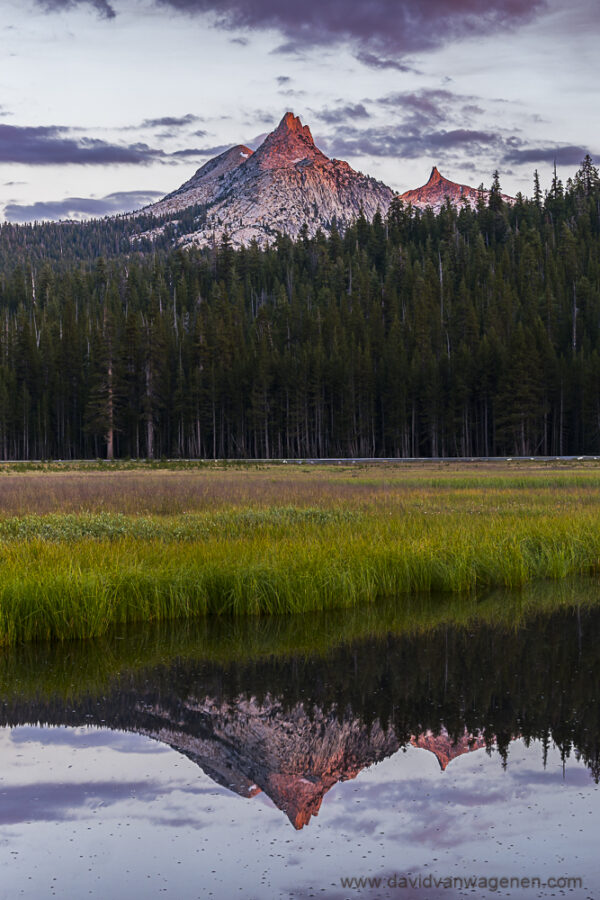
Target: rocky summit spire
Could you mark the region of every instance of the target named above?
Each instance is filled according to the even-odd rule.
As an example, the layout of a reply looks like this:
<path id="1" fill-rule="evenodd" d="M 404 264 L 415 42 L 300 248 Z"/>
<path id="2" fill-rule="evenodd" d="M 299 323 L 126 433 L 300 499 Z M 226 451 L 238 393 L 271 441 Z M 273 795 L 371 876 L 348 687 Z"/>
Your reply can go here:
<path id="1" fill-rule="evenodd" d="M 303 126 L 301 120 L 291 112 L 287 112 L 275 130 L 269 134 L 263 143 L 254 154 L 253 167 L 262 168 L 278 168 L 296 164 L 302 160 L 313 160 L 318 159 L 327 160 L 323 153 L 316 147 L 309 126 Z"/>
<path id="2" fill-rule="evenodd" d="M 426 184 L 418 188 L 404 192 L 398 197 L 405 204 L 410 204 L 414 207 L 423 210 L 430 207 L 436 214 L 449 202 L 459 209 L 464 205 L 475 208 L 480 198 L 480 191 L 470 186 L 453 182 L 442 176 L 437 167 L 433 166 L 429 179 Z M 511 204 L 515 202 L 513 198 L 503 194 L 501 199 L 506 203 Z M 484 198 L 487 202 L 488 192 L 484 190 Z"/>
<path id="3" fill-rule="evenodd" d="M 445 180 L 441 174 L 436 166 L 433 166 L 431 172 L 430 177 L 427 183 L 429 185 L 433 185 L 437 183 Z"/>
<path id="4" fill-rule="evenodd" d="M 303 126 L 299 117 L 294 116 L 293 112 L 286 112 L 274 133 L 280 133 L 293 132 L 301 134 L 308 138 L 312 141 L 312 135 L 308 125 Z"/>

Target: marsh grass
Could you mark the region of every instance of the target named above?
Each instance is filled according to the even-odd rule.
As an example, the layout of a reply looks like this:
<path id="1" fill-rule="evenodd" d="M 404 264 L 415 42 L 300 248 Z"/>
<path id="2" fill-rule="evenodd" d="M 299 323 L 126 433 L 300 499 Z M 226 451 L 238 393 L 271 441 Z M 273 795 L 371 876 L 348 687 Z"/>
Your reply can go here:
<path id="1" fill-rule="evenodd" d="M 0 653 L 0 680 L 3 700 L 48 697 L 59 698 L 61 703 L 86 696 L 93 697 L 110 690 L 116 679 L 128 679 L 131 674 L 182 660 L 213 663 L 225 666 L 275 658 L 313 659 L 326 657 L 341 646 L 352 647 L 367 640 L 384 638 L 388 636 L 417 637 L 445 628 L 470 630 L 482 626 L 490 626 L 503 633 L 512 633 L 521 628 L 529 628 L 562 611 L 585 613 L 600 603 L 600 586 L 584 578 L 553 583 L 533 584 L 517 591 L 495 590 L 477 597 L 467 594 L 441 598 L 435 594 L 404 597 L 402 604 L 390 599 L 379 603 L 342 610 L 336 609 L 310 614 L 252 617 L 209 616 L 198 618 L 112 626 L 100 639 L 88 641 L 26 643 Z"/>
<path id="2" fill-rule="evenodd" d="M 200 618 L 209 614 L 224 616 L 280 615 L 340 608 L 359 610 L 386 599 L 401 608 L 410 596 L 435 595 L 442 606 L 449 595 L 479 595 L 493 587 L 516 588 L 535 581 L 597 574 L 600 564 L 600 470 L 482 471 L 405 470 L 399 467 L 316 467 L 290 471 L 280 466 L 225 471 L 211 467 L 181 470 L 4 473 L 0 478 L 0 644 L 99 637 L 118 624 Z"/>

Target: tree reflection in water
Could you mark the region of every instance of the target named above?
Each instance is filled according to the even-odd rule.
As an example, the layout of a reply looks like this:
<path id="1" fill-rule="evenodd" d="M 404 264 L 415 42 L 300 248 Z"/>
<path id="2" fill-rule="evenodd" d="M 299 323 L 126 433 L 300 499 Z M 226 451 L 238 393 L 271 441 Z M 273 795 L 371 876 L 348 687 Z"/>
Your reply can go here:
<path id="1" fill-rule="evenodd" d="M 236 624 L 236 641 L 224 622 L 142 629 L 97 643 L 27 647 L 7 653 L 2 661 L 0 724 L 93 725 L 140 733 L 169 745 L 194 761 L 215 781 L 247 798 L 263 790 L 299 829 L 317 813 L 324 795 L 335 783 L 354 777 L 364 768 L 411 744 L 433 751 L 443 769 L 456 756 L 479 748 L 496 749 L 505 765 L 510 742 L 516 737 L 558 747 L 564 761 L 573 753 L 584 761 L 597 784 L 600 777 L 600 641 L 600 607 L 574 604 L 522 621 L 518 627 L 490 623 L 444 624 L 428 628 L 379 631 L 321 643 L 315 651 L 275 639 L 269 656 L 269 626 L 259 623 Z M 263 629 L 260 653 L 244 655 L 240 647 L 256 648 L 256 629 Z M 324 621 L 317 616 L 309 619 L 317 635 Z"/>

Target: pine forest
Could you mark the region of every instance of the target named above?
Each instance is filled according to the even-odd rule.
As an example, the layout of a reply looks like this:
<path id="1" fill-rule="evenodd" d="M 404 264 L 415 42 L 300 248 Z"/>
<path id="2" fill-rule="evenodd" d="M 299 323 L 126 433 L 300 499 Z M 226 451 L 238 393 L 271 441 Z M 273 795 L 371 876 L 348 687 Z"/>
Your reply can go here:
<path id="1" fill-rule="evenodd" d="M 446 207 L 437 215 L 394 203 L 370 223 L 362 217 L 342 235 L 333 222 L 330 235 L 275 237 L 270 247 L 233 249 L 227 236 L 206 249 L 170 249 L 167 239 L 155 244 L 132 241 L 127 218 L 87 223 L 0 227 L 0 455 L 2 459 L 146 458 L 449 457 L 464 456 L 600 454 L 600 178 L 589 156 L 564 187 L 556 176 L 543 196 L 536 173 L 532 198 L 503 202 L 497 175 L 488 198 L 482 194 L 476 209 Z"/>

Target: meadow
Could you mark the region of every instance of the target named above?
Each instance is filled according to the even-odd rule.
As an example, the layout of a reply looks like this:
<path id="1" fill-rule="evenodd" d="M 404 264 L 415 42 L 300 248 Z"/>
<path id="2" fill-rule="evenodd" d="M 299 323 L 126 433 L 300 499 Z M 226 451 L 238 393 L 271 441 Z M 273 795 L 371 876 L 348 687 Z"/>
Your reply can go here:
<path id="1" fill-rule="evenodd" d="M 116 625 L 177 619 L 298 613 L 347 607 L 359 612 L 381 600 L 401 610 L 411 597 L 432 596 L 442 609 L 454 595 L 476 598 L 493 588 L 517 589 L 528 583 L 597 575 L 600 568 L 600 467 L 593 462 L 564 464 L 558 461 L 541 463 L 311 465 L 105 464 L 40 464 L 36 466 L 0 465 L 0 644 L 99 637 Z"/>

